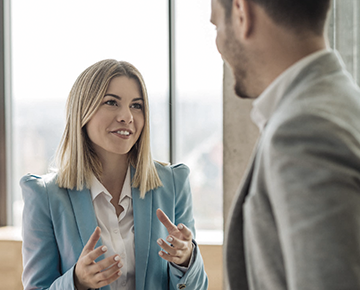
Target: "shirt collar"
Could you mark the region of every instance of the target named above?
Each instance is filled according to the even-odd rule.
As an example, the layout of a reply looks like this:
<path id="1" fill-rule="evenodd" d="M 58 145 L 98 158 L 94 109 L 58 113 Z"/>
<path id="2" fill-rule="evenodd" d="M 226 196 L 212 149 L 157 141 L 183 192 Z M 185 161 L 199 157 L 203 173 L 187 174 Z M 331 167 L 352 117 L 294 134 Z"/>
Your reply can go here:
<path id="1" fill-rule="evenodd" d="M 128 167 L 124 183 L 122 190 L 121 195 L 119 202 L 119 203 L 126 197 L 132 198 L 131 189 L 131 177 L 130 166 L 128 166 Z"/>
<path id="2" fill-rule="evenodd" d="M 261 132 L 270 118 L 276 109 L 279 102 L 284 95 L 289 86 L 299 73 L 304 68 L 312 62 L 319 58 L 327 53 L 331 53 L 329 49 L 323 49 L 313 53 L 303 58 L 291 66 L 278 76 L 263 92 L 253 103 L 253 107 L 251 113 L 251 119 L 259 128 Z"/>
<path id="3" fill-rule="evenodd" d="M 95 199 L 99 194 L 104 193 L 106 198 L 109 202 L 112 198 L 112 196 L 109 192 L 100 181 L 96 178 L 94 174 L 92 176 L 90 190 L 92 196 L 92 200 L 96 200 Z M 130 167 L 129 165 L 127 171 L 122 190 L 120 198 L 119 203 L 126 197 L 128 197 L 132 198 L 131 191 L 131 180 Z"/>

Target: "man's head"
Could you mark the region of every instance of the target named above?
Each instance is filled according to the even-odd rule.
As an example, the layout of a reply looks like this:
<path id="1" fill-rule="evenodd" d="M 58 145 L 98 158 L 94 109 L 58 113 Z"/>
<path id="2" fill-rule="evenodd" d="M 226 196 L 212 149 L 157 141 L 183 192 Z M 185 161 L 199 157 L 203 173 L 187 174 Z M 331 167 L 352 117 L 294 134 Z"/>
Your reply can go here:
<path id="1" fill-rule="evenodd" d="M 274 78 L 295 61 L 319 47 L 319 39 L 323 39 L 324 29 L 331 0 L 212 0 L 212 10 L 211 21 L 217 28 L 216 44 L 225 61 L 229 64 L 233 71 L 235 78 L 235 91 L 241 98 L 253 98 L 258 96 Z"/>
<path id="2" fill-rule="evenodd" d="M 331 0 L 246 0 L 261 6 L 274 22 L 292 29 L 300 31 L 304 29 L 312 31 L 317 34 L 322 35 Z M 229 18 L 231 13 L 233 2 L 232 0 L 218 0 L 225 9 L 226 17 Z"/>

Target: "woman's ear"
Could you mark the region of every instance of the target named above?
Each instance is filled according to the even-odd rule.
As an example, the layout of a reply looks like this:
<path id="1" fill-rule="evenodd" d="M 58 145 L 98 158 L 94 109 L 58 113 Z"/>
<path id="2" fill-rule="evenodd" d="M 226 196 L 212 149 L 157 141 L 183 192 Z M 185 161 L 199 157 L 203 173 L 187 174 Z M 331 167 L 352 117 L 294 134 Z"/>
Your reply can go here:
<path id="1" fill-rule="evenodd" d="M 249 2 L 249 0 L 233 0 L 233 5 L 232 10 L 234 22 L 233 24 L 234 26 L 234 31 L 236 31 L 236 34 L 240 36 L 243 40 L 248 38 L 250 36 L 252 29 L 254 22 L 253 24 L 254 19 L 252 11 L 252 6 Z"/>

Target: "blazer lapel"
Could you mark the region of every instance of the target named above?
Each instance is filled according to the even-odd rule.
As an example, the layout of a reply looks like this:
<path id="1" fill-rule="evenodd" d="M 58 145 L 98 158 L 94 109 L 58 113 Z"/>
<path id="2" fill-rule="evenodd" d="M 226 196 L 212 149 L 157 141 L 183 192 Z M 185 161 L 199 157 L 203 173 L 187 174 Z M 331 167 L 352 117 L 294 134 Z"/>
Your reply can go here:
<path id="1" fill-rule="evenodd" d="M 135 256 L 136 288 L 137 290 L 144 289 L 145 287 L 146 271 L 148 264 L 150 249 L 151 234 L 152 222 L 152 209 L 153 191 L 147 192 L 144 199 L 140 199 L 140 192 L 138 188 L 132 188 L 133 211 L 134 217 L 135 243 Z M 133 180 L 135 169 L 131 166 L 131 180 Z"/>
<path id="2" fill-rule="evenodd" d="M 81 240 L 83 247 L 85 246 L 96 227 L 98 225 L 92 201 L 91 194 L 89 189 L 86 188 L 80 191 L 74 190 L 68 190 L 69 197 L 73 208 L 74 215 L 79 233 L 80 233 Z M 100 238 L 95 247 L 103 245 Z M 103 255 L 96 260 L 97 261 L 103 259 Z"/>

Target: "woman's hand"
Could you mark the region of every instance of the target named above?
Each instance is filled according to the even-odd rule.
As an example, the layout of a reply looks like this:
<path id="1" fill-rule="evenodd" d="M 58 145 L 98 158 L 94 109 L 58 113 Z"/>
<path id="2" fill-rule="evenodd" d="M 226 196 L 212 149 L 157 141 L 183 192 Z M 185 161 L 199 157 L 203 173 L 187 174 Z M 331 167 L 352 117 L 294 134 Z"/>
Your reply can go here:
<path id="1" fill-rule="evenodd" d="M 106 246 L 101 246 L 95 249 L 94 249 L 96 244 L 100 237 L 100 233 L 101 231 L 99 227 L 97 227 L 89 239 L 87 243 L 84 247 L 75 267 L 74 275 L 74 279 L 75 287 L 79 290 L 86 290 L 90 288 L 94 289 L 103 287 L 110 284 L 120 277 L 121 273 L 120 269 L 122 265 L 120 261 L 120 257 L 116 255 L 111 256 L 96 263 L 95 260 L 107 251 Z"/>
<path id="2" fill-rule="evenodd" d="M 178 265 L 188 267 L 192 252 L 192 234 L 190 230 L 186 226 L 182 224 L 175 226 L 161 209 L 157 209 L 156 215 L 160 221 L 166 228 L 169 234 L 166 239 L 171 245 L 167 244 L 163 239 L 158 239 L 157 242 L 164 251 L 159 252 L 160 257 L 161 257 L 167 261 L 172 262 Z"/>

